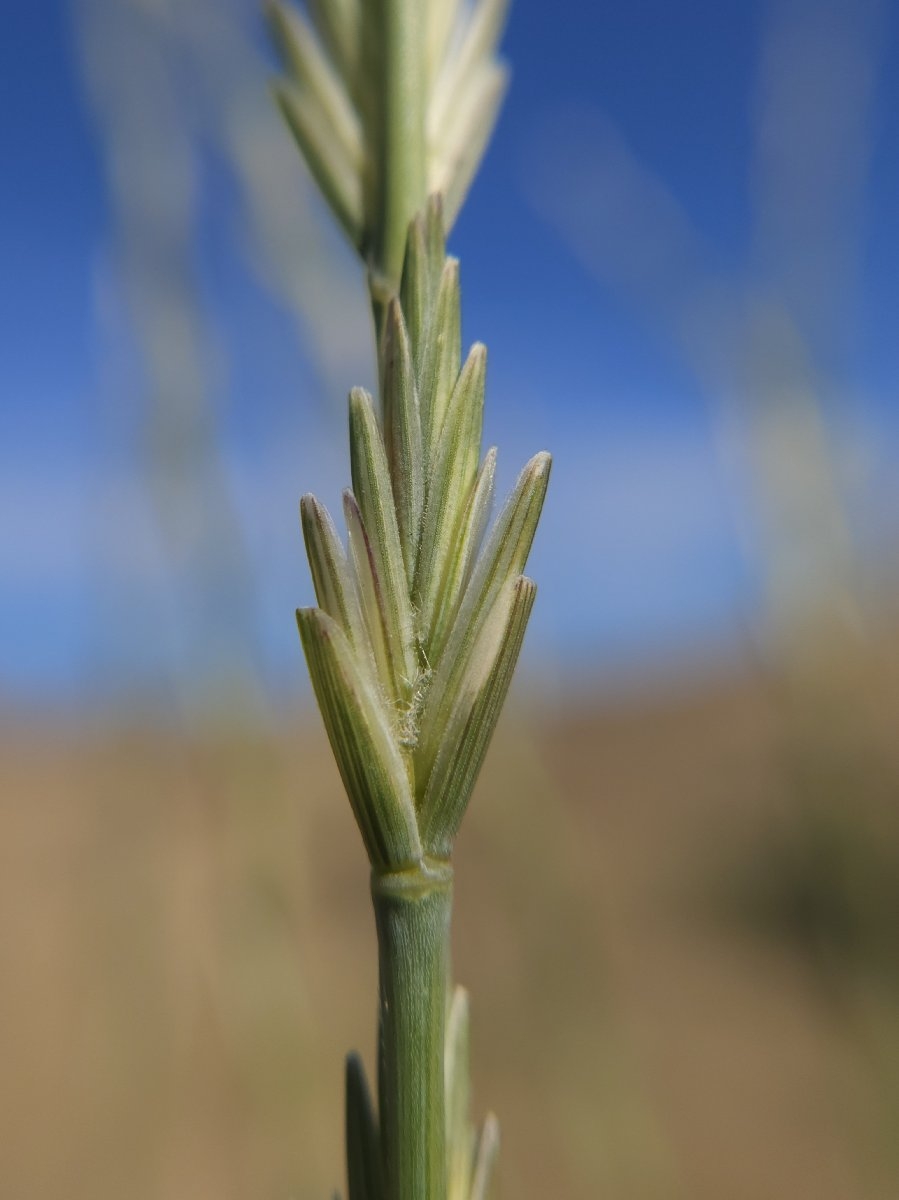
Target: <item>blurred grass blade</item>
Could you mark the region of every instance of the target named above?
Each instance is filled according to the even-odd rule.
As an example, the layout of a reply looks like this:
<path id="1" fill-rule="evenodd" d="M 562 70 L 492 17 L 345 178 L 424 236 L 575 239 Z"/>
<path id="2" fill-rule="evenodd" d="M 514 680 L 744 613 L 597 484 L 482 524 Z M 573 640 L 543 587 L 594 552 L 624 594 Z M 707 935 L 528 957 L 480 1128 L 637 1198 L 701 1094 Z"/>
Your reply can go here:
<path id="1" fill-rule="evenodd" d="M 361 176 L 364 160 L 362 133 L 358 117 L 344 83 L 325 54 L 317 36 L 301 11 L 292 5 L 276 3 L 268 7 L 269 23 L 285 64 L 298 90 L 308 95 L 318 108 L 325 123 L 355 169 Z"/>
<path id="2" fill-rule="evenodd" d="M 307 494 L 301 500 L 301 522 L 318 606 L 336 620 L 347 636 L 359 662 L 369 659 L 374 668 L 370 641 L 367 636 L 356 583 L 338 534 L 327 510 L 313 495 Z"/>
<path id="3" fill-rule="evenodd" d="M 486 455 L 470 495 L 461 526 L 451 545 L 451 551 L 439 597 L 439 608 L 434 612 L 428 625 L 422 621 L 423 636 L 426 647 L 432 645 L 452 621 L 488 523 L 493 501 L 497 455 L 496 448 L 491 448 Z"/>
<path id="4" fill-rule="evenodd" d="M 460 44 L 455 52 L 447 58 L 443 70 L 437 80 L 429 109 L 428 120 L 432 136 L 439 137 L 439 132 L 452 117 L 453 109 L 467 94 L 472 74 L 485 62 L 495 61 L 495 54 L 507 17 L 510 0 L 480 0 L 472 10 Z"/>
<path id="5" fill-rule="evenodd" d="M 429 852 L 440 856 L 449 854 L 489 745 L 511 682 L 536 594 L 536 584 L 521 576 L 497 600 L 494 611 L 472 649 L 466 674 L 462 678 L 450 713 L 442 726 L 439 744 L 419 809 L 419 824 L 423 841 Z"/>
<path id="6" fill-rule="evenodd" d="M 382 352 L 382 399 L 384 418 L 384 437 L 407 584 L 411 588 L 415 571 L 424 497 L 424 478 L 422 438 L 418 396 L 409 337 L 399 301 L 395 296 L 388 305 Z"/>
<path id="7" fill-rule="evenodd" d="M 493 1113 L 488 1113 L 481 1130 L 475 1155 L 472 1185 L 469 1200 L 493 1200 L 496 1194 L 496 1163 L 498 1158 L 500 1139 L 499 1122 Z"/>
<path id="8" fill-rule="evenodd" d="M 451 229 L 491 136 L 508 81 L 508 69 L 496 58 L 496 50 L 506 19 L 509 0 L 482 0 L 471 11 L 461 36 L 446 56 L 433 88 L 428 111 L 429 189 L 442 192 L 445 198 L 445 229 Z"/>
<path id="9" fill-rule="evenodd" d="M 459 527 L 475 480 L 480 454 L 486 374 L 487 347 L 477 343 L 470 352 L 454 388 L 435 457 L 421 541 L 420 566 L 416 591 L 420 602 L 419 620 L 422 628 L 428 629 L 443 594 L 447 567 L 454 550 L 458 548 Z"/>
<path id="10" fill-rule="evenodd" d="M 344 80 L 349 81 L 356 78 L 359 66 L 361 31 L 362 24 L 359 0 L 307 0 L 307 6 L 311 17 L 321 37 Z"/>
<path id="11" fill-rule="evenodd" d="M 405 699 L 412 690 L 418 671 L 412 612 L 387 458 L 370 395 L 361 388 L 354 388 L 350 394 L 350 441 L 352 482 L 367 537 L 379 610 L 382 616 L 394 696 Z"/>
<path id="12" fill-rule="evenodd" d="M 348 1200 L 384 1200 L 378 1128 L 363 1065 L 357 1054 L 347 1056 L 345 1081 L 346 1123 L 346 1144 L 348 1187 Z"/>
<path id="13" fill-rule="evenodd" d="M 443 131 L 439 145 L 435 153 L 435 173 L 432 185 L 445 194 L 444 210 L 447 227 L 453 226 L 493 132 L 508 85 L 508 73 L 502 65 L 494 62 L 484 64 L 457 107 L 452 120 Z"/>
<path id="14" fill-rule="evenodd" d="M 448 48 L 457 23 L 460 5 L 460 0 L 431 0 L 428 6 L 428 15 L 425 46 L 427 78 L 429 86 L 429 93 L 433 93 L 435 84 L 445 61 Z"/>
<path id="15" fill-rule="evenodd" d="M 320 609 L 309 608 L 297 610 L 298 626 L 316 696 L 346 790 L 372 863 L 392 869 L 420 861 L 421 847 L 407 771 L 391 729 L 387 713 L 378 692 L 358 668 L 349 641 L 335 620 Z"/>
<path id="16" fill-rule="evenodd" d="M 344 149 L 336 142 L 319 109 L 306 94 L 285 81 L 279 80 L 272 85 L 275 98 L 295 139 L 299 146 L 310 170 L 337 218 L 354 245 L 358 247 L 362 244 L 364 225 L 363 195 L 360 175 Z"/>
<path id="17" fill-rule="evenodd" d="M 469 1008 L 468 992 L 458 985 L 453 991 L 446 1025 L 445 1046 L 446 1143 L 447 1148 L 448 1200 L 467 1200 L 470 1191 L 472 1164 L 473 1140 L 470 1121 Z"/>

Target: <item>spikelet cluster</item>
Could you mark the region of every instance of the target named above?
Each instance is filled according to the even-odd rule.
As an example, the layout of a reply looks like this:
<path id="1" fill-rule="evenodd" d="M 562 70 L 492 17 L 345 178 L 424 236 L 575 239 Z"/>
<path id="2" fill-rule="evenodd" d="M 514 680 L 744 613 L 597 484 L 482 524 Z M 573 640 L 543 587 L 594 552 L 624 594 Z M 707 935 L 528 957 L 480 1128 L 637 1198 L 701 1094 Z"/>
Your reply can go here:
<path id="1" fill-rule="evenodd" d="M 350 392 L 349 413 L 352 488 L 343 494 L 348 539 L 346 550 L 326 509 L 311 495 L 301 501 L 302 523 L 318 607 L 298 610 L 298 621 L 317 700 L 373 869 L 385 873 L 448 857 L 514 671 L 536 588 L 523 572 L 542 506 L 550 468 L 549 455 L 537 454 L 525 467 L 494 525 L 488 529 L 494 489 L 496 450 L 481 454 L 486 368 L 486 347 L 476 343 L 461 360 L 458 262 L 445 254 L 441 204 L 436 197 L 410 226 L 400 289 L 387 305 L 379 350 L 380 406 L 361 388 Z"/>
<path id="2" fill-rule="evenodd" d="M 275 2 L 269 6 L 270 23 L 285 64 L 285 76 L 275 83 L 275 97 L 314 177 L 352 242 L 366 261 L 377 240 L 384 193 L 385 127 L 391 125 L 382 108 L 386 102 L 374 64 L 384 57 L 385 14 L 390 7 L 365 0 L 308 0 L 305 11 Z M 415 69 L 424 117 L 424 193 L 443 195 L 445 228 L 450 230 L 488 143 L 508 81 L 507 67 L 495 55 L 509 0 L 424 0 L 405 9 L 405 19 L 417 15 L 421 27 L 408 30 L 409 42 L 422 50 L 401 68 Z M 419 131 L 409 127 L 402 135 L 414 140 Z"/>

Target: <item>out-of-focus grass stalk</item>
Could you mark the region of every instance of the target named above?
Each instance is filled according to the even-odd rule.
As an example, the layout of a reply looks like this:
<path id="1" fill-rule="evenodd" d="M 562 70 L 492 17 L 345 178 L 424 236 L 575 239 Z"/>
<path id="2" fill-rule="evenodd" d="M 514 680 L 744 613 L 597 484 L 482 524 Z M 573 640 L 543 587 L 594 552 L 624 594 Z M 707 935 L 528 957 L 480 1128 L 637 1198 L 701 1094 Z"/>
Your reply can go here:
<path id="1" fill-rule="evenodd" d="M 115 652 L 141 671 L 159 672 L 184 721 L 262 720 L 266 713 L 258 605 L 233 476 L 223 448 L 219 417 L 228 400 L 229 357 L 216 313 L 205 303 L 194 251 L 212 185 L 202 166 L 209 154 L 229 176 L 228 203 L 239 205 L 241 238 L 232 246 L 295 321 L 323 390 L 369 354 L 364 298 L 358 295 L 358 273 L 324 224 L 314 187 L 292 155 L 284 155 L 283 126 L 265 91 L 269 66 L 258 43 L 258 15 L 240 0 L 194 0 L 178 5 L 148 4 L 143 0 L 74 0 L 72 9 L 80 73 L 88 97 L 110 198 L 110 228 L 98 269 L 97 308 L 104 366 L 101 399 L 110 433 L 137 461 L 122 465 L 124 500 L 102 506 L 118 515 L 122 503 L 149 501 L 150 541 L 135 554 L 116 554 L 118 578 L 102 590 L 109 610 L 105 637 L 123 640 Z M 134 644 L 133 625 L 150 619 L 155 630 L 153 665 Z M 97 530 L 105 546 L 123 522 Z M 147 589 L 144 573 L 153 570 L 155 587 Z M 126 629 L 115 614 L 130 613 Z"/>
<path id="2" fill-rule="evenodd" d="M 444 240 L 486 143 L 506 80 L 494 53 L 505 15 L 503 0 L 338 0 L 310 0 L 304 12 L 275 3 L 268 12 L 286 70 L 274 89 L 284 116 L 333 211 L 368 268 L 379 360 L 380 405 L 359 388 L 349 394 L 352 491 L 345 492 L 346 550 L 324 508 L 310 495 L 301 502 L 303 529 L 319 607 L 299 610 L 298 624 L 319 706 L 370 861 L 379 953 L 378 1111 L 374 1111 L 360 1063 L 352 1056 L 347 1067 L 347 1169 L 350 1200 L 481 1200 L 488 1195 L 498 1143 L 498 1123 L 490 1116 L 477 1138 L 469 1123 L 468 1006 L 464 992 L 448 988 L 453 844 L 511 679 L 536 591 L 523 572 L 542 506 L 551 462 L 545 453 L 530 460 L 489 535 L 496 451 L 481 455 L 487 350 L 476 344 L 462 361 L 458 262 L 446 256 Z"/>

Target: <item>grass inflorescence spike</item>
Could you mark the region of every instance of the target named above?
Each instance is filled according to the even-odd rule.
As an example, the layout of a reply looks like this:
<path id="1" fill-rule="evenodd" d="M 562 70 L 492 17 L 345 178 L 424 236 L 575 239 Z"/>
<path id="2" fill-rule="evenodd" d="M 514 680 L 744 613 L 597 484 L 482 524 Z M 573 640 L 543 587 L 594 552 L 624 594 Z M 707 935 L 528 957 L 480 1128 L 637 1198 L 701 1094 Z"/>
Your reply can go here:
<path id="1" fill-rule="evenodd" d="M 379 396 L 354 388 L 349 395 L 350 488 L 344 492 L 345 546 L 323 504 L 304 495 L 300 514 L 317 607 L 298 610 L 298 625 L 319 707 L 369 860 L 379 946 L 379 1038 L 377 1112 L 358 1059 L 351 1055 L 346 1071 L 346 1133 L 349 1200 L 487 1200 L 494 1175 L 499 1127 L 491 1114 L 477 1135 L 469 1115 L 467 994 L 447 991 L 453 845 L 508 691 L 537 589 L 523 573 L 546 494 L 550 455 L 539 453 L 526 465 L 498 518 L 490 525 L 496 475 L 497 449 L 481 454 L 488 353 L 476 342 L 463 359 L 459 262 L 447 254 L 445 241 L 488 140 L 508 77 L 497 51 L 507 0 L 308 0 L 303 13 L 278 2 L 269 5 L 269 22 L 285 68 L 274 93 L 307 164 L 366 267 L 376 335 Z"/>

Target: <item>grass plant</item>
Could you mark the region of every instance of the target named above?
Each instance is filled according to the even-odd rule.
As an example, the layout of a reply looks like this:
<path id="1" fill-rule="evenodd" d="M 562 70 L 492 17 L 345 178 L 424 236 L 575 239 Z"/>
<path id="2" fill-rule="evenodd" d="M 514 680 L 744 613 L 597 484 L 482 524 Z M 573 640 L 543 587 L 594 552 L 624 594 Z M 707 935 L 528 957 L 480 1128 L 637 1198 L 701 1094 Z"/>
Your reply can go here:
<path id="1" fill-rule="evenodd" d="M 449 959 L 453 844 L 506 695 L 535 596 L 535 586 L 523 573 L 548 484 L 550 457 L 541 452 L 528 463 L 490 529 L 497 450 L 481 451 L 487 349 L 478 343 L 462 358 L 459 263 L 447 255 L 444 243 L 486 146 L 507 80 L 496 50 L 506 11 L 501 0 L 309 0 L 304 11 L 274 3 L 268 13 L 285 72 L 275 85 L 276 100 L 325 198 L 366 265 L 378 353 L 379 403 L 361 388 L 349 393 L 351 489 L 344 493 L 346 548 L 325 508 L 309 494 L 301 501 L 302 525 L 318 606 L 297 611 L 298 625 L 319 707 L 368 856 L 379 949 L 379 1015 L 377 1109 L 357 1057 L 349 1056 L 346 1074 L 346 1145 L 349 1200 L 483 1200 L 489 1193 L 498 1143 L 498 1122 L 490 1115 L 476 1136 L 469 1119 L 468 1002 L 464 990 L 451 988 Z"/>

